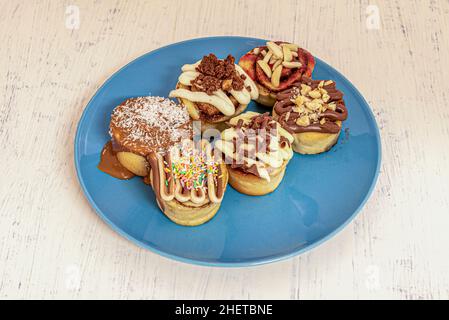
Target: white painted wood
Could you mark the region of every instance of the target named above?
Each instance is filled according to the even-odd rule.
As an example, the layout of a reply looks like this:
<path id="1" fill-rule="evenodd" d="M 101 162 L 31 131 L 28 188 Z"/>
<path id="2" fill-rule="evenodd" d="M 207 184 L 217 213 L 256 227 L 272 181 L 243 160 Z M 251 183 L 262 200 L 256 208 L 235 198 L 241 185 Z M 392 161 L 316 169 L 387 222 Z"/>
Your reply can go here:
<path id="1" fill-rule="evenodd" d="M 371 1 L 266 1 L 262 0 L 194 1 L 114 1 L 110 0 L 28 1 L 13 0 L 0 2 L 0 141 L 2 145 L 0 191 L 0 298 L 284 298 L 288 299 L 323 298 L 449 298 L 449 187 L 449 95 L 448 91 L 449 5 L 448 1 L 420 0 L 374 1 L 378 7 L 368 7 Z M 124 64 L 146 52 L 172 42 L 208 35 L 242 35 L 287 40 L 299 43 L 344 73 L 361 91 L 370 103 L 380 125 L 383 142 L 383 162 L 381 175 L 375 191 L 360 215 L 334 239 L 299 257 L 275 264 L 245 269 L 228 269 L 197 267 L 171 261 L 139 248 L 117 235 L 97 217 L 82 194 L 76 178 L 73 162 L 73 142 L 77 123 L 85 105 L 105 79 Z M 79 29 L 69 30 L 77 21 L 65 20 L 76 14 L 77 7 L 80 15 Z M 380 29 L 368 29 L 376 26 L 376 8 L 380 15 Z"/>

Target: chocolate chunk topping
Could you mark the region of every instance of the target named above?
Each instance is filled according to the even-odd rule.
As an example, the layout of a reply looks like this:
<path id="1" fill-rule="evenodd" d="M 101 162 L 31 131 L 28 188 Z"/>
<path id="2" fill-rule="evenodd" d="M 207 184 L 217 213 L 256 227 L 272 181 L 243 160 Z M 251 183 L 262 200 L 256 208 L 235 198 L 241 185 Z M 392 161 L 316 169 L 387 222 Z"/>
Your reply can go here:
<path id="1" fill-rule="evenodd" d="M 244 88 L 244 78 L 237 73 L 234 65 L 235 61 L 234 56 L 228 55 L 226 59 L 222 60 L 218 59 L 214 54 L 209 54 L 208 56 L 204 56 L 200 64 L 195 68 L 200 74 L 193 80 L 191 82 L 192 87 L 197 91 L 201 91 L 211 95 L 217 90 L 222 89 L 225 91 L 229 91 L 233 90 L 240 91 Z"/>

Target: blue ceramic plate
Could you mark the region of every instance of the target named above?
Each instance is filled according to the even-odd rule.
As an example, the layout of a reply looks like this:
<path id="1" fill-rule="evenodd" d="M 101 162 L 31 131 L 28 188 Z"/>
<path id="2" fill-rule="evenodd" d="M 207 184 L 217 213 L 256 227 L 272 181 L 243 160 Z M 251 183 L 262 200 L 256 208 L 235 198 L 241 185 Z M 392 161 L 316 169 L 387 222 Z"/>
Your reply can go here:
<path id="1" fill-rule="evenodd" d="M 217 266 L 247 266 L 272 262 L 297 255 L 310 249 L 330 238 L 352 220 L 367 200 L 375 184 L 379 170 L 381 155 L 379 132 L 373 115 L 367 103 L 358 91 L 344 76 L 318 58 L 313 77 L 319 79 L 333 79 L 344 93 L 349 112 L 349 119 L 343 123 L 343 130 L 337 145 L 327 153 L 310 156 L 295 155 L 289 164 L 283 181 L 275 192 L 269 195 L 256 197 L 243 195 L 228 187 L 220 211 L 210 222 L 198 227 L 185 227 L 174 224 L 162 214 L 156 204 L 153 192 L 138 178 L 127 181 L 119 181 L 96 169 L 102 148 L 109 138 L 108 131 L 111 111 L 124 100 L 131 97 L 153 95 L 166 96 L 175 86 L 183 64 L 192 63 L 211 52 L 222 58 L 231 53 L 238 59 L 253 47 L 263 45 L 266 40 L 238 37 L 215 37 L 196 39 L 173 44 L 151 52 L 135 60 L 113 75 L 98 91 L 86 107 L 79 123 L 75 143 L 75 163 L 80 183 L 89 201 L 98 214 L 116 231 L 135 243 L 167 257 L 190 263 Z M 252 102 L 247 110 L 264 111 L 268 110 Z"/>

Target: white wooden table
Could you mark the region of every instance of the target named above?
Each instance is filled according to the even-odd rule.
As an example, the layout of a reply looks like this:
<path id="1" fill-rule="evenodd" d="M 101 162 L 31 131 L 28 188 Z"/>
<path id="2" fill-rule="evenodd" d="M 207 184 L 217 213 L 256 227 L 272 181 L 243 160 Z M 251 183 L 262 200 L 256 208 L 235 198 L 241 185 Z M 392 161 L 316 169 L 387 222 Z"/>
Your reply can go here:
<path id="1" fill-rule="evenodd" d="M 0 1 L 0 140 L 2 147 L 0 189 L 0 298 L 252 298 L 265 299 L 348 298 L 449 298 L 449 57 L 449 2 L 436 0 L 358 1 L 283 1 L 245 0 L 115 1 L 109 0 L 25 1 Z M 208 35 L 241 35 L 292 41 L 300 44 L 341 71 L 359 88 L 371 105 L 381 129 L 383 145 L 383 161 L 380 178 L 372 196 L 359 216 L 332 240 L 301 256 L 282 262 L 253 268 L 229 269 L 199 267 L 171 261 L 136 246 L 113 232 L 93 211 L 82 193 L 76 177 L 73 160 L 73 142 L 77 124 L 85 105 L 101 84 L 116 70 L 131 60 L 153 49 L 177 41 Z"/>

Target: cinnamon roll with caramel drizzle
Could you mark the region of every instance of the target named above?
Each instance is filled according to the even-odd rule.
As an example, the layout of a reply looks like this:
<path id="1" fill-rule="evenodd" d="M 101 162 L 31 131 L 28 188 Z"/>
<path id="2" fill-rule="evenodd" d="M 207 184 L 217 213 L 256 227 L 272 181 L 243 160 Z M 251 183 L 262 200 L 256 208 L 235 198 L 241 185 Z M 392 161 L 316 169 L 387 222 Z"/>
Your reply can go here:
<path id="1" fill-rule="evenodd" d="M 221 151 L 227 164 L 230 185 L 240 192 L 250 195 L 263 195 L 274 191 L 281 182 L 285 172 L 286 165 L 292 157 L 293 153 L 291 145 L 294 139 L 291 134 L 282 128 L 268 113 L 264 114 L 260 114 L 255 112 L 247 112 L 230 120 L 230 128 L 223 131 L 220 140 L 216 142 L 215 146 L 217 150 Z"/>
<path id="2" fill-rule="evenodd" d="M 295 44 L 277 41 L 278 42 L 268 41 L 265 46 L 256 47 L 240 58 L 239 65 L 249 76 L 256 84 L 259 90 L 259 97 L 255 100 L 264 106 L 272 107 L 276 101 L 276 94 L 284 90 L 288 89 L 304 75 L 310 77 L 315 67 L 315 59 L 309 52 Z"/>
<path id="3" fill-rule="evenodd" d="M 215 128 L 221 130 L 226 127 L 225 122 L 231 118 L 243 112 L 246 108 L 249 102 L 258 98 L 258 90 L 256 85 L 240 66 L 236 65 L 234 59 L 231 55 L 222 60 L 218 59 L 214 54 L 210 54 L 194 64 L 187 64 L 182 67 L 182 73 L 179 77 L 177 87 L 169 93 L 169 96 L 178 98 L 181 103 L 186 106 L 190 115 L 193 120 L 200 120 L 202 125 L 201 128 L 204 131 L 210 128 Z"/>
<path id="4" fill-rule="evenodd" d="M 342 126 L 342 121 L 347 120 L 348 112 L 343 97 L 343 93 L 337 89 L 334 81 L 330 80 L 314 80 L 307 77 L 303 76 L 293 87 L 278 94 L 276 103 L 273 109 L 273 116 L 281 125 L 285 129 L 291 133 L 295 139 L 293 143 L 293 150 L 302 154 L 315 154 L 327 151 L 337 142 Z"/>
<path id="5" fill-rule="evenodd" d="M 200 141 L 196 147 L 192 140 L 186 140 L 179 146 L 173 147 L 167 155 L 153 154 L 149 159 L 151 166 L 150 182 L 157 197 L 158 205 L 167 217 L 177 224 L 189 226 L 194 226 L 202 224 L 210 220 L 216 213 L 220 207 L 227 184 L 228 178 L 226 166 L 220 161 L 215 161 L 210 144 L 204 140 Z"/>

